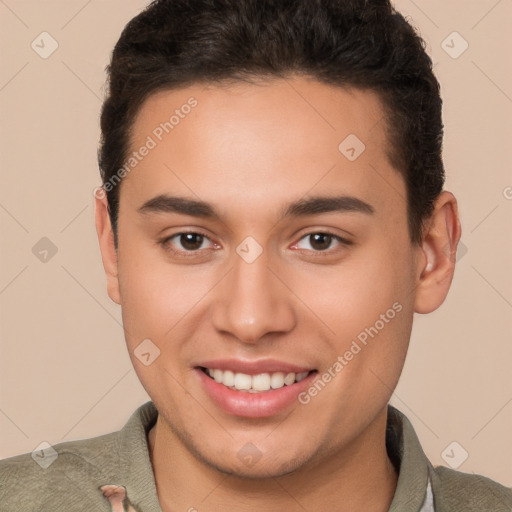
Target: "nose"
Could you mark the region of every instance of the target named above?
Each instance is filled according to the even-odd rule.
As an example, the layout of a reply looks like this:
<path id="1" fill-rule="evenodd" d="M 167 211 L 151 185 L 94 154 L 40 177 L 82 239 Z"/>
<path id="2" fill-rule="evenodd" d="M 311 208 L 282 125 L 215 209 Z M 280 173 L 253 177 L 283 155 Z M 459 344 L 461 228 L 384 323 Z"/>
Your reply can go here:
<path id="1" fill-rule="evenodd" d="M 276 270 L 269 268 L 265 251 L 254 261 L 249 263 L 235 254 L 233 267 L 228 273 L 218 289 L 212 318 L 215 327 L 219 332 L 228 333 L 235 337 L 241 342 L 247 344 L 255 344 L 266 335 L 279 333 L 283 334 L 292 330 L 296 322 L 296 318 L 291 302 L 293 295 L 280 279 L 276 278 Z"/>

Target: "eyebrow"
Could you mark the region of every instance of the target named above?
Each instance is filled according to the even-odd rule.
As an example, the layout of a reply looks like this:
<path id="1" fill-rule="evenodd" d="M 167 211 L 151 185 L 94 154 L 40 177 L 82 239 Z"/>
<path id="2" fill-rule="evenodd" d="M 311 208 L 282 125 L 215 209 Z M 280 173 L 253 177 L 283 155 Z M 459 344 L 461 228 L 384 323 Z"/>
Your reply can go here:
<path id="1" fill-rule="evenodd" d="M 376 213 L 372 205 L 358 198 L 351 196 L 316 196 L 306 199 L 300 199 L 285 206 L 281 214 L 281 219 L 292 217 L 298 217 L 336 212 L 356 212 L 370 215 Z M 161 194 L 145 202 L 138 210 L 142 214 L 169 213 L 175 213 L 205 218 L 215 218 L 220 219 L 221 217 L 214 207 L 210 203 L 178 196 L 172 196 Z"/>

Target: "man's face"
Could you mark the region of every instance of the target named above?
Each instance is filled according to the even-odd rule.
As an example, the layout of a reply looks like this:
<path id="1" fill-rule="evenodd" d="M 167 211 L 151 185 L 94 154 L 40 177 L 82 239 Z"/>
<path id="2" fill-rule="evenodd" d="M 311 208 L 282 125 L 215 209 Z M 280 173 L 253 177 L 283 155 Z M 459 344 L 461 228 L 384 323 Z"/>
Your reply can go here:
<path id="1" fill-rule="evenodd" d="M 389 162 L 383 108 L 374 92 L 345 90 L 300 78 L 258 84 L 236 84 L 229 87 L 198 86 L 152 95 L 142 107 L 134 125 L 131 152 L 145 145 L 151 148 L 123 180 L 120 193 L 117 289 L 110 288 L 111 297 L 121 304 L 128 348 L 137 374 L 158 409 L 169 434 L 198 459 L 220 470 L 250 476 L 274 476 L 315 464 L 331 456 L 351 457 L 355 446 L 371 443 L 377 429 L 384 426 L 386 405 L 401 373 L 411 331 L 419 250 L 409 242 L 405 181 Z M 209 204 L 211 212 L 195 209 L 183 201 L 166 205 L 148 201 L 162 195 Z M 167 134 L 161 127 L 178 108 L 179 120 Z M 341 198 L 338 202 L 307 203 L 313 199 Z"/>

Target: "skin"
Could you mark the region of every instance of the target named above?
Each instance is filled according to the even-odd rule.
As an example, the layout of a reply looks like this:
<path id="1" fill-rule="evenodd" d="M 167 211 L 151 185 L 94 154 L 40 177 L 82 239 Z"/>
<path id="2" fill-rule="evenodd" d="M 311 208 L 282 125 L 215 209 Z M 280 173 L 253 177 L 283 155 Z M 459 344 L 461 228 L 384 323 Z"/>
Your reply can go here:
<path id="1" fill-rule="evenodd" d="M 159 411 L 158 421 L 147 436 L 162 510 L 237 511 L 388 511 L 398 478 L 385 450 L 386 405 L 399 379 L 409 342 L 414 312 L 425 314 L 439 308 L 448 293 L 454 270 L 454 256 L 461 232 L 456 199 L 446 190 L 439 196 L 420 245 L 412 245 L 408 231 L 405 181 L 389 162 L 384 113 L 378 96 L 370 91 L 340 89 L 301 76 L 255 84 L 193 85 L 185 89 L 155 93 L 143 105 L 134 123 L 132 150 L 137 150 L 160 123 L 193 96 L 199 103 L 123 180 L 120 191 L 119 246 L 116 255 L 106 198 L 96 198 L 96 224 L 110 299 L 121 305 L 127 345 L 137 375 Z M 403 308 L 306 406 L 298 403 L 268 418 L 246 418 L 224 412 L 206 394 L 192 368 L 200 361 L 222 358 L 257 360 L 270 357 L 326 372 L 364 329 L 371 326 L 397 301 Z M 370 204 L 375 212 L 331 212 L 279 219 L 284 206 L 298 199 L 334 195 L 354 196 Z M 207 201 L 220 213 L 220 219 L 169 213 L 142 214 L 138 210 L 146 201 L 162 193 Z M 159 241 L 186 230 L 205 234 L 202 245 L 188 257 L 164 249 Z M 356 134 L 367 148 L 353 163 L 337 149 L 348 134 Z M 262 247 L 263 253 L 250 265 L 236 253 L 236 247 L 249 235 Z M 148 337 L 160 349 L 160 356 L 149 366 L 142 365 L 133 352 Z M 247 442 L 256 446 L 262 458 L 254 465 L 245 464 L 236 454 Z M 344 246 L 335 238 L 321 246 L 307 235 L 328 231 L 353 243 Z M 166 242 L 168 248 L 186 252 L 179 235 Z"/>

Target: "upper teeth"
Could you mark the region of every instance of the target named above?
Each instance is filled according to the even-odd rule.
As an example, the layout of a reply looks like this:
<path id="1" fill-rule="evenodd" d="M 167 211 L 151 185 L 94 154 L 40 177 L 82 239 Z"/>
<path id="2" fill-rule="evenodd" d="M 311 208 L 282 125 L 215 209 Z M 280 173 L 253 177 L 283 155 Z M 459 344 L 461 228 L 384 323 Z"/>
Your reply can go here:
<path id="1" fill-rule="evenodd" d="M 215 381 L 233 389 L 251 392 L 258 392 L 281 388 L 285 385 L 290 385 L 301 381 L 307 376 L 309 372 L 296 373 L 292 372 L 286 374 L 282 372 L 268 373 L 263 373 L 255 375 L 250 375 L 242 373 L 236 373 L 229 370 L 211 369 L 207 368 L 206 371 Z"/>

